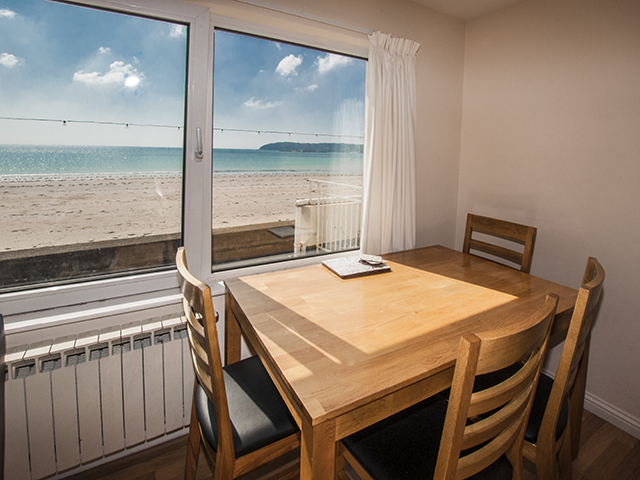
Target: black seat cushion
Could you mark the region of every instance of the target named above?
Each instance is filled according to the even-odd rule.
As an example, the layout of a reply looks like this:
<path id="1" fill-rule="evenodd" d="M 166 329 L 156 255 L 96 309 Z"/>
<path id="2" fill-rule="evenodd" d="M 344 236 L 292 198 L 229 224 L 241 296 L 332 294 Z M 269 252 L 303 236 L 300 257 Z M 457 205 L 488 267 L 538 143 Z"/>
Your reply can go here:
<path id="1" fill-rule="evenodd" d="M 541 374 L 533 403 L 529 421 L 525 435 L 525 440 L 533 444 L 536 444 L 544 414 L 553 385 L 554 380 L 545 374 Z M 566 428 L 569 416 L 569 404 L 567 394 L 563 399 L 556 428 L 556 440 L 559 439 Z"/>
<path id="2" fill-rule="evenodd" d="M 287 407 L 257 355 L 224 367 L 224 376 L 233 434 L 233 438 L 236 456 L 241 456 L 295 433 L 298 429 Z M 194 395 L 196 412 L 204 437 L 215 451 L 217 448 L 217 428 L 213 404 L 208 398 L 203 388 L 198 383 Z"/>
<path id="3" fill-rule="evenodd" d="M 554 382 L 552 378 L 541 372 L 525 436 L 525 440 L 535 445 L 537 441 L 538 436 L 548 401 Z M 501 382 L 513 375 L 522 365 L 516 364 L 502 370 L 478 376 L 474 384 L 474 391 L 482 390 L 488 388 Z M 566 427 L 568 421 L 569 411 L 569 405 L 567 395 L 564 396 L 556 428 L 556 440 L 560 438 Z"/>
<path id="4" fill-rule="evenodd" d="M 378 480 L 401 480 L 432 479 L 434 474 L 448 402 L 443 397 L 434 397 L 373 425 L 342 440 L 345 446 L 372 477 Z M 486 469 L 470 478 L 477 480 L 493 480 L 512 479 L 513 470 L 510 463 L 504 455 Z"/>

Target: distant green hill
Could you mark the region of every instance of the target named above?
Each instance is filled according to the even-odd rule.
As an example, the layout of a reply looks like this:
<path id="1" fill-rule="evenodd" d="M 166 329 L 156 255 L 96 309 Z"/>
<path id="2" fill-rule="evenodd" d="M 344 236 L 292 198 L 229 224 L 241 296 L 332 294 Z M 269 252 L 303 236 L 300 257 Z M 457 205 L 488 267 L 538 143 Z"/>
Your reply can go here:
<path id="1" fill-rule="evenodd" d="M 287 152 L 310 152 L 327 153 L 331 152 L 350 153 L 363 153 L 363 144 L 331 143 L 307 143 L 285 142 L 277 142 L 275 143 L 266 144 L 260 147 L 260 150 L 278 151 Z"/>

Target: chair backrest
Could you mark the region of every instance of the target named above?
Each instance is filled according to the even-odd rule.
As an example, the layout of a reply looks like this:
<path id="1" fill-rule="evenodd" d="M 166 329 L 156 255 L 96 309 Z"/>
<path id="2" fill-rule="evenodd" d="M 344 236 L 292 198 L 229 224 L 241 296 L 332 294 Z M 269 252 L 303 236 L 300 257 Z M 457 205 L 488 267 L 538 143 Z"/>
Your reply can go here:
<path id="1" fill-rule="evenodd" d="M 443 479 L 466 478 L 484 469 L 506 454 L 512 465 L 521 473 L 522 465 L 522 449 L 525 431 L 558 300 L 558 296 L 550 295 L 546 298 L 544 306 L 527 319 L 520 330 L 499 336 L 495 333 L 476 335 L 465 335 L 461 339 L 434 478 Z M 500 370 L 522 360 L 524 365 L 516 373 L 498 384 L 482 390 L 473 391 L 476 376 Z"/>
<path id="2" fill-rule="evenodd" d="M 468 214 L 463 249 L 464 253 L 482 252 L 489 255 L 501 258 L 520 265 L 520 270 L 526 273 L 530 273 L 537 228 L 501 220 L 472 214 Z M 522 252 L 474 238 L 474 233 L 481 233 L 525 246 Z"/>
<path id="3" fill-rule="evenodd" d="M 214 406 L 218 437 L 217 456 L 231 455 L 235 458 L 231 424 L 229 413 L 216 325 L 216 318 L 210 288 L 205 284 L 197 279 L 188 271 L 184 246 L 177 250 L 176 261 L 180 279 L 180 286 L 183 297 L 183 307 L 187 323 L 187 329 L 192 361 L 197 379 Z"/>
<path id="4" fill-rule="evenodd" d="M 547 436 L 550 440 L 555 438 L 556 427 L 560 413 L 562 402 L 565 396 L 573 387 L 579 367 L 588 344 L 588 340 L 595 316 L 595 309 L 598 304 L 602 291 L 605 274 L 603 267 L 595 258 L 589 257 L 581 286 L 579 290 L 565 342 L 545 411 L 538 438 Z"/>

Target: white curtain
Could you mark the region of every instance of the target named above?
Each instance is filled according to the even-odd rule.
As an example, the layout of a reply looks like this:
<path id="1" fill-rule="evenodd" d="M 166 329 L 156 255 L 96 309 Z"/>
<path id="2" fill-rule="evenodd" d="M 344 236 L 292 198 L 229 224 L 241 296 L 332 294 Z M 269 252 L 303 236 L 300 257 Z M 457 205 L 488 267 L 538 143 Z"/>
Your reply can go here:
<path id="1" fill-rule="evenodd" d="M 363 252 L 369 254 L 381 254 L 415 248 L 415 153 L 416 109 L 415 55 L 420 45 L 414 41 L 397 38 L 375 31 L 369 38 L 370 43 L 366 77 L 364 168 L 363 227 L 361 240 Z"/>

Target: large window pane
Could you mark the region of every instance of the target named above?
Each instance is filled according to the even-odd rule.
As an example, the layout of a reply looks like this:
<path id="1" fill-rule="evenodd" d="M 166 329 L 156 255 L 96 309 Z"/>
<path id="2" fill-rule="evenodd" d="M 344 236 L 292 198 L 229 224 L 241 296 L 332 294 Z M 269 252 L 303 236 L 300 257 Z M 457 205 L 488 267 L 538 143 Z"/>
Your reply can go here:
<path id="1" fill-rule="evenodd" d="M 174 250 L 181 243 L 183 157 L 187 52 L 187 26 L 168 22 L 41 0 L 4 0 L 0 6 L 0 216 L 0 289 L 167 268 L 174 262 Z"/>
<path id="2" fill-rule="evenodd" d="M 366 60 L 216 29 L 214 65 L 213 218 L 212 264 L 215 270 L 287 259 L 298 256 L 359 248 L 362 188 L 364 99 Z"/>

